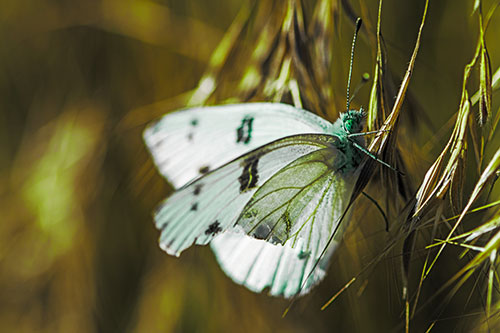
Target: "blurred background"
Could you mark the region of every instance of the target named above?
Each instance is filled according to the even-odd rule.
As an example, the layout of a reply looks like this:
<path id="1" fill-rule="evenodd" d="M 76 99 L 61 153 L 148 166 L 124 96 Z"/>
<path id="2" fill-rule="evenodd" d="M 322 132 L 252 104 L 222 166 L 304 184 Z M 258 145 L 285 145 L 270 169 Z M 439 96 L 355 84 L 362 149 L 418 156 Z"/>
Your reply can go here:
<path id="1" fill-rule="evenodd" d="M 80 0 L 2 0 L 0 20 L 0 332 L 242 332 L 401 331 L 404 327 L 404 304 L 402 300 L 401 245 L 374 265 L 369 263 L 380 254 L 391 235 L 374 207 L 362 197 L 325 281 L 309 295 L 297 301 L 284 319 L 280 318 L 289 301 L 255 294 L 234 283 L 220 270 L 209 247 L 193 247 L 176 259 L 162 252 L 157 243 L 159 233 L 154 227 L 150 211 L 173 189 L 157 172 L 142 142 L 142 131 L 147 123 L 167 112 L 190 105 L 231 101 L 264 100 L 287 101 L 286 93 L 265 90 L 253 81 L 238 85 L 252 67 L 242 58 L 270 41 L 284 22 L 287 1 L 227 0 Z M 473 14 L 474 1 L 431 1 L 407 102 L 402 113 L 402 141 L 409 190 L 415 192 L 426 171 L 448 140 L 460 100 L 464 66 L 473 58 L 479 34 L 477 13 Z M 300 2 L 305 25 L 312 21 L 318 4 L 328 3 L 325 29 L 329 69 L 318 65 L 329 84 L 320 86 L 326 99 L 311 97 L 303 107 L 335 120 L 344 103 L 354 16 L 362 16 L 365 25 L 356 49 L 353 79 L 354 87 L 363 73 L 373 74 L 376 47 L 372 36 L 377 23 L 378 1 L 305 1 Z M 384 0 L 382 11 L 382 30 L 387 50 L 387 64 L 397 90 L 407 66 L 414 46 L 425 1 Z M 484 288 L 471 282 L 447 302 L 445 309 L 436 315 L 432 303 L 421 302 L 410 328 L 420 332 L 433 325 L 436 331 L 468 330 L 484 323 Z M 463 265 L 458 258 L 459 251 L 449 253 L 423 287 L 421 298 L 428 299 Z M 500 64 L 500 16 L 496 11 L 485 34 L 494 73 Z M 319 308 L 353 277 L 363 273 L 362 277 L 323 312 Z M 371 83 L 363 86 L 353 101 L 355 107 L 368 104 Z M 216 89 L 207 93 L 197 88 L 201 77 L 214 79 Z M 467 169 L 473 176 L 465 178 L 465 192 L 469 193 L 478 177 L 474 164 Z M 417 284 L 421 268 L 422 248 L 416 250 L 414 276 Z M 375 193 L 381 186 L 376 177 L 367 189 Z M 307 100 L 308 88 L 303 78 L 297 82 Z M 489 157 L 498 146 L 498 140 L 486 150 Z M 499 1 L 483 1 L 483 7 L 488 9 Z M 492 190 L 491 201 L 499 198 L 498 189 Z M 470 79 L 477 85 L 477 70 Z M 499 104 L 492 100 L 495 115 Z M 257 76 L 273 75 L 257 71 Z"/>

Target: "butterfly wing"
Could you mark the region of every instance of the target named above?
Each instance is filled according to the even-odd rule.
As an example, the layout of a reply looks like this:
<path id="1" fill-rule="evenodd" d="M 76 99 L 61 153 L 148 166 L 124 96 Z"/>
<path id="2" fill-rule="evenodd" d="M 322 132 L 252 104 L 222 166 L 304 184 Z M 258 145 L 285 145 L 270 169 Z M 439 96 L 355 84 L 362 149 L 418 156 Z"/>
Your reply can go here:
<path id="1" fill-rule="evenodd" d="M 166 115 L 158 121 L 147 128 L 144 133 L 144 138 L 161 173 L 173 184 L 175 188 L 179 188 L 194 179 L 198 178 L 208 171 L 216 169 L 226 163 L 250 151 L 280 138 L 293 135 L 307 133 L 332 133 L 332 124 L 308 111 L 296 108 L 287 104 L 271 103 L 247 103 L 231 105 L 193 108 Z"/>
<path id="2" fill-rule="evenodd" d="M 302 135 L 270 142 L 289 135 L 304 133 L 334 133 L 332 124 L 308 112 L 283 104 L 263 103 L 245 104 L 190 109 L 166 116 L 145 131 L 144 137 L 162 174 L 178 189 L 192 179 L 196 179 L 162 203 L 155 216 L 157 226 L 161 231 L 160 246 L 170 254 L 177 255 L 193 244 L 206 244 L 212 240 L 211 246 L 223 270 L 235 281 L 259 292 L 268 287 L 272 295 L 294 296 L 301 289 L 303 293 L 323 278 L 329 258 L 341 236 L 339 231 L 307 283 L 303 282 L 316 263 L 350 197 L 353 181 L 348 180 L 346 174 L 335 172 L 344 155 L 332 147 L 332 141 L 337 139 L 329 135 Z M 273 209 L 274 203 L 271 199 L 273 190 L 279 192 L 280 201 L 274 208 L 287 204 L 287 208 Z M 250 217 L 263 217 L 266 210 L 270 215 L 253 229 Z M 280 213 L 282 222 L 274 226 L 270 221 Z M 310 154 L 320 150 L 323 156 Z M 320 178 L 314 181 L 310 176 L 314 174 Z M 286 224 L 287 218 L 298 222 Z M 208 169 L 213 171 L 199 178 Z M 234 158 L 233 162 L 221 165 Z M 252 151 L 264 144 L 268 145 Z"/>
<path id="3" fill-rule="evenodd" d="M 336 240 L 332 243 L 311 276 L 301 289 L 303 282 L 314 266 L 315 262 L 312 258 L 298 249 L 304 246 L 300 238 L 294 249 L 288 244 L 272 244 L 263 240 L 256 239 L 247 235 L 236 232 L 226 232 L 214 238 L 210 244 L 216 255 L 217 261 L 226 274 L 235 282 L 242 285 L 255 292 L 261 292 L 269 287 L 269 294 L 275 296 L 281 296 L 289 298 L 297 294 L 300 290 L 301 294 L 305 294 L 316 284 L 324 278 L 330 257 L 337 244 Z"/>
<path id="4" fill-rule="evenodd" d="M 308 153 L 297 159 L 276 173 L 257 190 L 245 207 L 236 223 L 237 229 L 221 235 L 213 240 L 211 245 L 223 270 L 235 281 L 256 292 L 269 288 L 269 294 L 291 297 L 300 292 L 305 293 L 323 278 L 331 255 L 341 238 L 343 231 L 347 224 L 347 220 L 339 226 L 340 221 L 347 207 L 359 171 L 344 168 L 347 162 L 343 153 L 331 146 Z M 317 266 L 315 267 L 333 232 L 335 235 L 327 250 Z M 314 272 L 305 280 L 314 267 Z"/>
<path id="5" fill-rule="evenodd" d="M 181 252 L 193 244 L 207 244 L 214 236 L 233 228 L 243 210 L 258 188 L 293 161 L 316 151 L 331 147 L 336 138 L 328 135 L 311 134 L 288 137 L 275 141 L 244 155 L 196 180 L 180 189 L 162 203 L 155 214 L 156 227 L 161 230 L 160 245 L 167 253 L 178 256 Z M 240 227 L 248 228 L 246 223 L 240 223 Z"/>

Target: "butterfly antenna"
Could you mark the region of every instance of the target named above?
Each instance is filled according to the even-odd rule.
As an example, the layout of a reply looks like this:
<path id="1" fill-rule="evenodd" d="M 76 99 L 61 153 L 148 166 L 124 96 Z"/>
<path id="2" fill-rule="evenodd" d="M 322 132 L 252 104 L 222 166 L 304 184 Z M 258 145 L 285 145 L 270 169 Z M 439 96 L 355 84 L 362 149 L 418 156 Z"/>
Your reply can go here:
<path id="1" fill-rule="evenodd" d="M 346 101 L 347 99 L 346 106 L 346 110 L 349 111 L 350 107 L 350 95 L 349 97 L 352 72 L 354 55 L 355 44 L 356 42 L 358 32 L 362 24 L 362 20 L 358 17 L 356 21 L 356 26 L 353 38 L 353 42 L 352 43 L 350 60 L 349 71 L 347 86 Z"/>

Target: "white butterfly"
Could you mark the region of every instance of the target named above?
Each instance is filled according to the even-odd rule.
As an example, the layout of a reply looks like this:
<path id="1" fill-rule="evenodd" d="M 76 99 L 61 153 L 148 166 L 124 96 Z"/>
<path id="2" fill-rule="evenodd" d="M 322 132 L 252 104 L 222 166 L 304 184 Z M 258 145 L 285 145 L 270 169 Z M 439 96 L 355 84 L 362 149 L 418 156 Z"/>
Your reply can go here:
<path id="1" fill-rule="evenodd" d="M 222 106 L 193 108 L 169 114 L 147 128 L 144 133 L 144 138 L 161 173 L 173 184 L 177 191 L 160 205 L 155 214 L 156 227 L 161 230 L 160 245 L 168 254 L 178 256 L 184 250 L 194 244 L 210 244 L 223 270 L 236 282 L 258 293 L 269 287 L 269 294 L 289 297 L 307 292 L 324 277 L 331 256 L 341 238 L 349 218 L 339 223 L 348 206 L 355 183 L 359 176 L 363 153 L 358 148 L 364 146 L 362 138 L 351 134 L 361 132 L 364 122 L 364 111 L 351 110 L 344 114 L 333 124 L 307 111 L 284 104 L 270 103 L 248 103 Z"/>

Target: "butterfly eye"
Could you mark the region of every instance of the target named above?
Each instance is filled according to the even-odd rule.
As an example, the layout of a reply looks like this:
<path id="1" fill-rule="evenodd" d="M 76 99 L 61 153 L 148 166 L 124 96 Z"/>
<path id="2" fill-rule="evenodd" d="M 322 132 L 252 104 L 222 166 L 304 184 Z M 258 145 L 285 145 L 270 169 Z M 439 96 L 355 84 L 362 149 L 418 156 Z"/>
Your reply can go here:
<path id="1" fill-rule="evenodd" d="M 350 131 L 352 131 L 353 125 L 353 120 L 351 119 L 346 119 L 344 123 L 345 130 L 349 133 L 353 133 Z"/>

